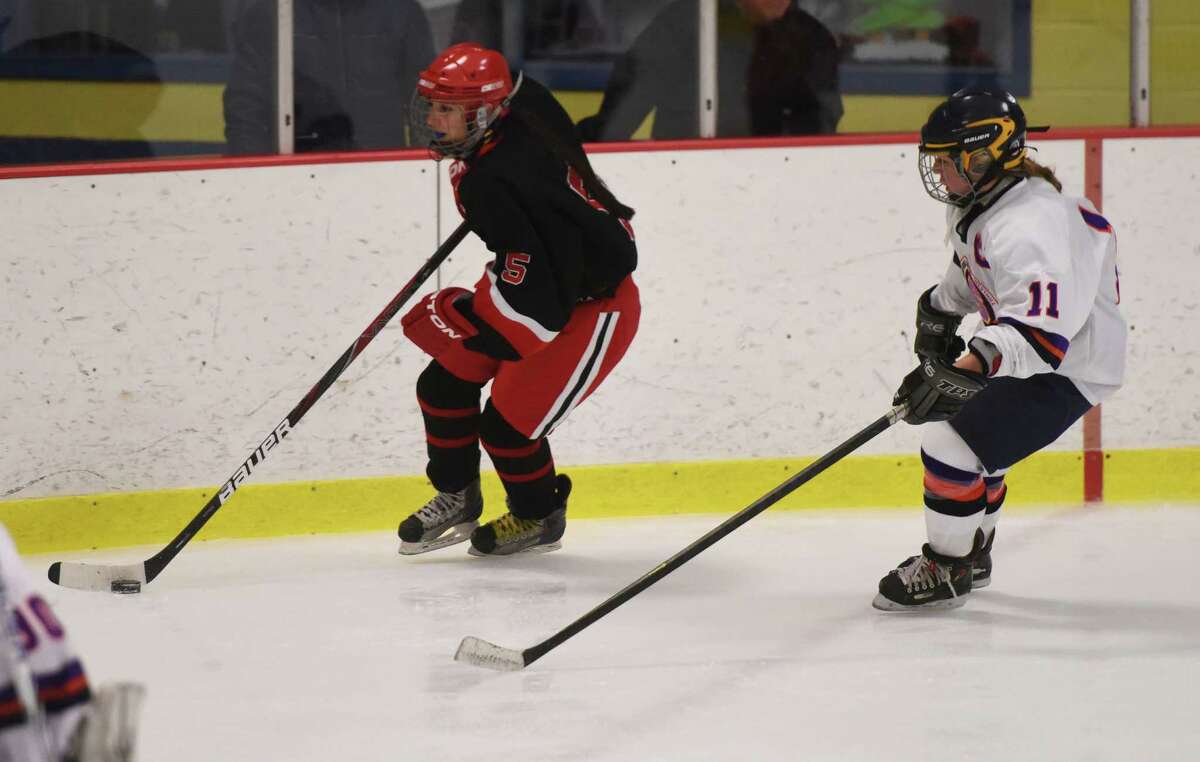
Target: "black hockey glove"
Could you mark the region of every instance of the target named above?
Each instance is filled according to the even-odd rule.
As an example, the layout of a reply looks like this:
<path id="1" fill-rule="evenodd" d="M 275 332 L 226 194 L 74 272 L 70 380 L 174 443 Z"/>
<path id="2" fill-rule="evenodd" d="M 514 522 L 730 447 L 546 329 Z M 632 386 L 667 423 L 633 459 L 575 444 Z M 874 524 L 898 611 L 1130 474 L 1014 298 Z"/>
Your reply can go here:
<path id="1" fill-rule="evenodd" d="M 948 420 L 954 417 L 967 402 L 987 384 L 987 378 L 981 374 L 950 366 L 937 359 L 922 358 L 921 364 L 906 376 L 894 397 L 893 405 L 907 404 L 908 409 L 904 419 L 907 423 L 916 425 L 928 422 Z"/>
<path id="2" fill-rule="evenodd" d="M 932 306 L 931 296 L 936 286 L 932 286 L 918 299 L 914 350 L 919 357 L 940 359 L 948 363 L 953 363 L 965 349 L 965 343 L 956 333 L 963 317 L 938 310 Z"/>

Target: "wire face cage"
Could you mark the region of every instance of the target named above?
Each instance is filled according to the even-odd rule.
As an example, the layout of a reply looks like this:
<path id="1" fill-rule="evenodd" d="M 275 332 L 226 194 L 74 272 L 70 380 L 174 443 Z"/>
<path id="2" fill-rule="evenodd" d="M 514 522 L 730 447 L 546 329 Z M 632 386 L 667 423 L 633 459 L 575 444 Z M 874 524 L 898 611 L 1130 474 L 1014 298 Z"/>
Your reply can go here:
<path id="1" fill-rule="evenodd" d="M 482 103 L 472 104 L 433 100 L 418 91 L 413 96 L 409 109 L 410 133 L 413 144 L 426 146 L 435 157 L 463 158 L 469 155 L 479 146 L 500 109 Z"/>

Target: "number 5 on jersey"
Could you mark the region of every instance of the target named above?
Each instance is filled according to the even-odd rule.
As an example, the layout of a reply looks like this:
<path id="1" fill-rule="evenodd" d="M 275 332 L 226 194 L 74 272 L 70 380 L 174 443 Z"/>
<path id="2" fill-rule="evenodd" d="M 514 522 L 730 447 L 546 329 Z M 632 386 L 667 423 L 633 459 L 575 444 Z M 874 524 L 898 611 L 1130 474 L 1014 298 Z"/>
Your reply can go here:
<path id="1" fill-rule="evenodd" d="M 519 285 L 523 282 L 527 271 L 526 265 L 532 260 L 528 254 L 519 252 L 511 252 L 506 255 L 505 268 L 500 276 L 502 280 L 514 286 Z"/>

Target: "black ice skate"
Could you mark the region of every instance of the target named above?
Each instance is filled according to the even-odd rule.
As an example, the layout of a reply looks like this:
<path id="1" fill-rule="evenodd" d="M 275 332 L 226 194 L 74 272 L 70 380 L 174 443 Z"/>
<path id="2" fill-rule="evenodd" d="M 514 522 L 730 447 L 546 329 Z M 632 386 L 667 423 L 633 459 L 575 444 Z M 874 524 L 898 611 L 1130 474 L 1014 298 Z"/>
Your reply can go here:
<path id="1" fill-rule="evenodd" d="M 885 611 L 905 611 L 947 609 L 961 607 L 972 589 L 972 554 L 964 557 L 945 556 L 934 551 L 925 543 L 921 555 L 911 557 L 882 579 L 879 584 L 879 591 L 872 604 L 877 609 Z"/>
<path id="2" fill-rule="evenodd" d="M 504 556 L 522 553 L 542 553 L 561 549 L 560 541 L 565 531 L 565 515 L 571 483 L 567 476 L 559 474 L 557 478 L 556 489 L 560 507 L 542 520 L 521 519 L 509 512 L 481 526 L 471 534 L 471 546 L 469 553 L 475 556 Z"/>
<path id="3" fill-rule="evenodd" d="M 972 591 L 978 590 L 989 585 L 991 580 L 992 564 L 990 553 L 995 535 L 995 528 L 987 537 L 986 543 L 982 542 L 982 530 L 977 530 L 976 544 L 982 544 L 982 548 L 978 550 L 974 558 L 972 568 Z M 898 566 L 904 567 L 916 560 L 919 556 L 910 556 Z"/>
<path id="4" fill-rule="evenodd" d="M 976 555 L 973 561 L 973 578 L 972 589 L 976 590 L 988 586 L 991 580 L 992 562 L 990 553 L 995 536 L 995 528 L 987 537 L 986 542 Z"/>
<path id="5" fill-rule="evenodd" d="M 478 478 L 459 492 L 440 492 L 423 507 L 400 523 L 398 533 L 401 541 L 399 553 L 406 555 L 420 554 L 465 541 L 478 526 L 478 520 L 482 512 L 483 503 L 480 488 L 480 483 Z"/>

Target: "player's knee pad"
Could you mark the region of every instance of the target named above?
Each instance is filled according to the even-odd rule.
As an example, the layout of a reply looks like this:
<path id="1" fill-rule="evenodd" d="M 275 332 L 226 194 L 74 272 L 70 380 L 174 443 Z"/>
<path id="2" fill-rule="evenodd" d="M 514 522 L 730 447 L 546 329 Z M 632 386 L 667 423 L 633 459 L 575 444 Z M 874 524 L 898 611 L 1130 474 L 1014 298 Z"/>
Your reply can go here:
<path id="1" fill-rule="evenodd" d="M 923 427 L 921 448 L 922 454 L 954 468 L 983 474 L 985 470 L 976 454 L 948 422 L 940 421 L 927 424 Z"/>
<path id="2" fill-rule="evenodd" d="M 422 404 L 423 409 L 427 406 L 444 409 L 478 408 L 482 384 L 458 378 L 436 361 L 431 361 L 418 377 L 416 389 L 418 399 Z"/>
<path id="3" fill-rule="evenodd" d="M 523 448 L 542 440 L 532 440 L 512 426 L 497 409 L 492 401 L 488 400 L 483 409 L 480 428 L 481 438 L 489 448 L 506 449 Z"/>

